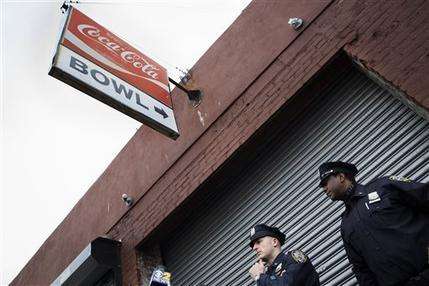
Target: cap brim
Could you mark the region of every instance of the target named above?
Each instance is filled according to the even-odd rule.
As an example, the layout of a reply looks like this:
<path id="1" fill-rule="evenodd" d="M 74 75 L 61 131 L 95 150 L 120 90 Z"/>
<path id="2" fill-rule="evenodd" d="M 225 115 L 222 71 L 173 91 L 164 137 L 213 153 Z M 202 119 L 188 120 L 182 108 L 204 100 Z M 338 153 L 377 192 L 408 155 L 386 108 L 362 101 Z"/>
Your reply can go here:
<path id="1" fill-rule="evenodd" d="M 268 236 L 271 237 L 278 239 L 281 245 L 285 244 L 284 243 L 284 239 L 275 235 L 271 232 L 267 231 L 261 231 L 257 233 L 256 233 L 252 236 L 251 236 L 249 245 L 252 249 L 256 240 L 260 238 Z"/>
<path id="2" fill-rule="evenodd" d="M 259 232 L 255 234 L 251 237 L 251 240 L 249 244 L 250 247 L 253 248 L 253 246 L 256 240 L 258 240 L 258 239 L 266 236 L 270 236 L 273 234 L 268 232 L 263 231 L 265 232 Z"/>
<path id="3" fill-rule="evenodd" d="M 321 177 L 319 185 L 321 187 L 323 187 L 324 183 L 326 183 L 326 181 L 333 173 L 334 175 L 334 172 L 330 172 L 332 173 L 325 174 Z"/>

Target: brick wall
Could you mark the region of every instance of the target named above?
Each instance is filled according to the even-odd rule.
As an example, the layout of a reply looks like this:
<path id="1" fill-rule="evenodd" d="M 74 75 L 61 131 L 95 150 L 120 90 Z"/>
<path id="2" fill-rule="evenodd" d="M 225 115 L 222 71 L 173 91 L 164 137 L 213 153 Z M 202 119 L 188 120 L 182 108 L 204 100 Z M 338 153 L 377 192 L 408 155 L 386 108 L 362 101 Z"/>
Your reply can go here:
<path id="1" fill-rule="evenodd" d="M 147 243 L 144 247 L 140 247 L 137 256 L 136 266 L 137 270 L 136 269 L 139 282 L 139 285 L 148 285 L 150 281 L 151 276 L 156 266 L 163 264 L 160 247 L 157 242 L 150 242 L 152 243 Z"/>
<path id="2" fill-rule="evenodd" d="M 132 246 L 137 244 L 150 234 L 171 212 L 189 196 L 264 123 L 295 94 L 337 53 L 342 49 L 365 65 L 364 66 L 401 91 L 420 106 L 429 109 L 428 84 L 423 78 L 427 77 L 429 49 L 427 32 L 429 21 L 425 15 L 429 15 L 429 3 L 422 1 L 337 1 L 332 4 L 288 47 L 271 64 L 233 104 L 214 123 L 151 189 L 137 206 L 128 213 L 109 233 L 114 237 L 121 238 L 124 243 Z M 135 251 L 131 246 L 128 250 L 123 251 L 124 281 L 126 285 L 136 283 L 133 267 Z"/>

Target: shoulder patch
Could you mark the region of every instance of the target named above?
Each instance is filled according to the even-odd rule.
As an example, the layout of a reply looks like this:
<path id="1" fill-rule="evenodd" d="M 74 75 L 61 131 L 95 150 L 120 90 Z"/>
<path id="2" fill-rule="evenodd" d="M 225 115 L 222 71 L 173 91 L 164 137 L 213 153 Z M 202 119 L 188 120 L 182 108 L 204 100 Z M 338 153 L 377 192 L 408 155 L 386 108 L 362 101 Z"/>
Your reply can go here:
<path id="1" fill-rule="evenodd" d="M 308 258 L 305 253 L 300 250 L 293 250 L 292 252 L 291 250 L 291 255 L 295 262 L 300 263 L 305 263 L 308 259 Z"/>
<path id="2" fill-rule="evenodd" d="M 389 180 L 394 181 L 408 182 L 411 182 L 411 179 L 405 177 L 397 176 L 391 176 L 390 175 Z"/>

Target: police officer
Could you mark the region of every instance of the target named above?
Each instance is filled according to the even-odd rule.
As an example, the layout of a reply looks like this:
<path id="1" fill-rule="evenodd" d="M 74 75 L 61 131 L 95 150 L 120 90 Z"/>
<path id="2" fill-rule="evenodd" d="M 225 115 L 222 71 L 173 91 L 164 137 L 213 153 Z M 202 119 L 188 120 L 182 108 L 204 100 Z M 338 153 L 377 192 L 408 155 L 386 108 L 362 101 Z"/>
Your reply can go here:
<path id="1" fill-rule="evenodd" d="M 378 178 L 366 185 L 356 184 L 355 177 L 358 171 L 355 165 L 338 161 L 336 162 L 326 162 L 319 167 L 320 185 L 328 197 L 334 201 L 342 200 L 345 204 L 345 210 L 342 215 L 341 234 L 347 255 L 360 286 L 376 285 L 385 286 L 395 285 L 399 286 L 408 285 L 429 285 L 429 252 L 429 185 L 394 176 Z"/>
<path id="2" fill-rule="evenodd" d="M 256 281 L 258 286 L 316 286 L 320 285 L 318 275 L 307 256 L 301 250 L 295 250 L 288 252 L 281 252 L 281 246 L 285 241 L 285 236 L 278 228 L 268 226 L 264 224 L 259 224 L 251 229 L 250 238 L 250 246 L 256 253 L 258 262 L 253 265 L 249 270 L 250 276 Z"/>

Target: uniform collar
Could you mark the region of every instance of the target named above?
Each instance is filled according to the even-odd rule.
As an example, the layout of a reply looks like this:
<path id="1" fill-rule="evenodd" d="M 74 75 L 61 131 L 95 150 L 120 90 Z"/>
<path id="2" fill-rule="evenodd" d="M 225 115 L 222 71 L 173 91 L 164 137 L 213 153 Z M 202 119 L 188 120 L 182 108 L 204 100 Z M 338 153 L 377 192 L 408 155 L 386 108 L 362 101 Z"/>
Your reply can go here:
<path id="1" fill-rule="evenodd" d="M 360 198 L 365 196 L 366 194 L 366 193 L 363 186 L 359 184 L 356 184 L 351 187 L 351 188 L 347 190 L 347 195 L 345 200 L 344 201 L 346 208 L 347 211 L 352 205 L 352 202 L 359 199 Z"/>
<path id="2" fill-rule="evenodd" d="M 280 252 L 274 260 L 273 263 L 268 267 L 271 269 L 277 267 L 277 265 L 279 265 L 282 261 L 284 257 L 284 255 L 285 255 L 283 251 L 281 252 Z"/>
<path id="3" fill-rule="evenodd" d="M 357 198 L 365 196 L 366 194 L 365 190 L 363 186 L 359 184 L 355 184 L 352 189 L 351 197 L 353 198 Z"/>

